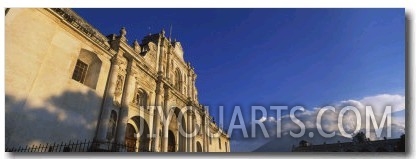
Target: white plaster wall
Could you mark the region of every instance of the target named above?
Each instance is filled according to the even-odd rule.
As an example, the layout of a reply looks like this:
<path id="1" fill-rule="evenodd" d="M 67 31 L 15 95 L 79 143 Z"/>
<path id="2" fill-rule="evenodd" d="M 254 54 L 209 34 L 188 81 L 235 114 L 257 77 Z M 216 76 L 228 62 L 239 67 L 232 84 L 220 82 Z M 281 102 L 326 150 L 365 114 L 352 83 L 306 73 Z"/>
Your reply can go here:
<path id="1" fill-rule="evenodd" d="M 46 10 L 42 9 L 18 9 L 12 8 L 5 17 L 5 48 L 6 52 L 5 59 L 6 107 L 6 146 L 26 145 L 74 140 L 90 140 L 94 137 L 104 91 L 110 66 L 109 58 L 100 54 L 99 58 L 103 61 L 96 89 L 92 89 L 71 79 L 72 75 L 79 52 L 83 48 L 103 55 L 101 51 L 65 25 Z"/>

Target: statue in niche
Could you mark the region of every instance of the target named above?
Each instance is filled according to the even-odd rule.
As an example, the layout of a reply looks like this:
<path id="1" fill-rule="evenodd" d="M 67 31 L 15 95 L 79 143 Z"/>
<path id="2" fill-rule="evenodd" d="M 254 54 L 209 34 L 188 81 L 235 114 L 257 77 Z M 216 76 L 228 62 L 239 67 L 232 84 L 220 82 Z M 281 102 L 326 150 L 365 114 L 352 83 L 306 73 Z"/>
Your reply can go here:
<path id="1" fill-rule="evenodd" d="M 112 140 L 114 137 L 116 130 L 117 114 L 114 110 L 112 110 L 108 125 L 107 138 L 108 140 Z"/>
<path id="2" fill-rule="evenodd" d="M 120 74 L 117 78 L 115 93 L 116 98 L 117 97 L 121 95 L 122 93 L 123 79 L 123 78 Z"/>
<path id="3" fill-rule="evenodd" d="M 135 88 L 135 94 L 133 98 L 132 103 L 133 105 L 137 105 L 139 100 L 138 92 L 139 88 Z"/>

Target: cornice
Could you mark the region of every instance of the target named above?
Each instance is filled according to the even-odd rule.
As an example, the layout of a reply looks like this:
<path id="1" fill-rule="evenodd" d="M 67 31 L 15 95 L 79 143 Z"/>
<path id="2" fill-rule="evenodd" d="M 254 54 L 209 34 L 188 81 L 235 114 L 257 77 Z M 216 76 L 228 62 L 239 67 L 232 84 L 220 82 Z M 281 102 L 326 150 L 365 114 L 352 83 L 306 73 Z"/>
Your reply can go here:
<path id="1" fill-rule="evenodd" d="M 45 9 L 58 18 L 62 20 L 60 21 L 65 24 L 81 35 L 99 48 L 106 53 L 111 56 L 114 56 L 114 52 L 110 51 L 110 47 L 108 43 L 107 42 L 107 38 L 103 35 L 96 29 L 82 18 L 73 11 L 71 9 L 65 8 L 47 8 Z"/>

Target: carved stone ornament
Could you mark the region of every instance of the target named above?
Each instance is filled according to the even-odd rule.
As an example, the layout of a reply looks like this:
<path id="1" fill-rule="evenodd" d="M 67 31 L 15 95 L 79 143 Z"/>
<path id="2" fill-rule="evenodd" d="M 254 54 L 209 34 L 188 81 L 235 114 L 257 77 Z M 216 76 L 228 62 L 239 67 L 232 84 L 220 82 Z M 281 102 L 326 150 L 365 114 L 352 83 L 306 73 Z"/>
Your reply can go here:
<path id="1" fill-rule="evenodd" d="M 135 41 L 133 43 L 133 47 L 137 48 L 135 47 L 139 46 L 139 44 L 136 38 Z"/>
<path id="2" fill-rule="evenodd" d="M 157 49 L 155 44 L 151 42 L 149 43 L 148 44 L 149 50 L 152 51 L 156 51 L 156 49 Z"/>
<path id="3" fill-rule="evenodd" d="M 138 103 L 138 98 L 136 93 L 138 92 L 139 88 L 136 87 L 134 93 L 135 91 L 135 95 L 133 97 L 131 104 L 133 105 L 137 105 Z"/>
<path id="4" fill-rule="evenodd" d="M 117 97 L 121 95 L 122 94 L 123 80 L 123 76 L 119 75 L 118 74 L 116 85 L 115 91 L 114 95 Z"/>
<path id="5" fill-rule="evenodd" d="M 119 101 L 115 100 L 113 103 L 115 106 L 120 107 L 121 107 L 121 103 Z"/>
<path id="6" fill-rule="evenodd" d="M 143 52 L 137 40 L 135 40 L 133 44 L 133 49 L 134 49 L 136 53 L 142 53 Z"/>
<path id="7" fill-rule="evenodd" d="M 109 47 L 107 43 L 107 39 L 106 36 L 102 35 L 98 30 L 93 27 L 76 13 L 71 9 L 67 8 L 51 8 L 51 10 L 52 10 L 60 16 L 71 25 L 84 34 L 89 37 L 95 42 L 102 47 L 106 49 L 110 48 Z"/>

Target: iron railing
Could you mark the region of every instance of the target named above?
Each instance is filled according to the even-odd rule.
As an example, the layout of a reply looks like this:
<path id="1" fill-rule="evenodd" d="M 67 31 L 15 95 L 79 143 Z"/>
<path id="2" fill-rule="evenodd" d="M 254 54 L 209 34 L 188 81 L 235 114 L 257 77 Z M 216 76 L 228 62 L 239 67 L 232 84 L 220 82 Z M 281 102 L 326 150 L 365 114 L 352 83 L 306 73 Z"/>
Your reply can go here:
<path id="1" fill-rule="evenodd" d="M 152 152 L 150 151 L 149 151 L 148 147 L 125 144 L 122 144 L 109 142 L 105 142 L 91 141 L 85 140 L 83 141 L 72 141 L 57 143 L 51 143 L 53 144 L 48 143 L 44 144 L 34 145 L 29 146 L 27 145 L 23 147 L 22 146 L 18 147 L 6 147 L 6 152 Z"/>

